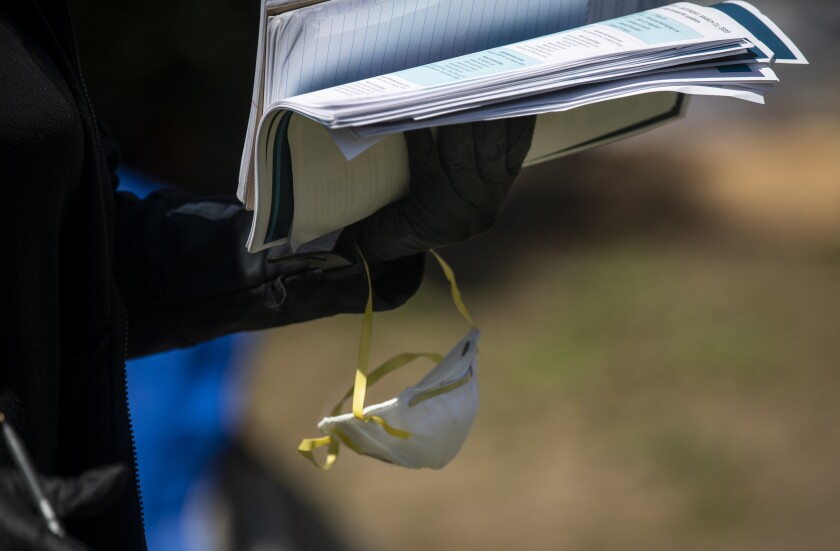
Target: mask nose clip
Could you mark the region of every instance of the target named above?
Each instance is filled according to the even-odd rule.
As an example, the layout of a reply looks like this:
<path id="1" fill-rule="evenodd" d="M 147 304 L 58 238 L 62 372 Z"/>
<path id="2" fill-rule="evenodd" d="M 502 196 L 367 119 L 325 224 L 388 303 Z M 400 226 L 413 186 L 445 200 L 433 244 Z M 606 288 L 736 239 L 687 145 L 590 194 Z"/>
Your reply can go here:
<path id="1" fill-rule="evenodd" d="M 471 364 L 467 372 L 452 382 L 442 384 L 438 387 L 418 394 L 411 398 L 408 403 L 409 407 L 413 407 L 427 400 L 435 397 L 455 390 L 469 383 L 474 378 L 474 366 Z M 468 342 L 465 348 L 465 351 L 468 347 Z"/>

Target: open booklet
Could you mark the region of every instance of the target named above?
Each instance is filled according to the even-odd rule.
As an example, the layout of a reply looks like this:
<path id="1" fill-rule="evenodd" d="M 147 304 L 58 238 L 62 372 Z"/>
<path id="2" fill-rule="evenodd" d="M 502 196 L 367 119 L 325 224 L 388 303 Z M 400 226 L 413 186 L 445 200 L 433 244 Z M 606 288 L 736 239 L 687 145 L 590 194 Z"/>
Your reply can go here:
<path id="1" fill-rule="evenodd" d="M 406 194 L 408 186 L 407 152 L 400 133 L 409 129 L 533 114 L 539 115 L 528 165 L 643 131 L 683 114 L 685 94 L 719 95 L 759 102 L 777 79 L 771 68 L 772 62 L 806 63 L 796 46 L 766 17 L 746 2 L 727 2 L 709 8 L 681 2 L 611 19 L 609 17 L 661 2 L 588 0 L 334 0 L 324 3 L 268 2 L 263 14 L 253 107 L 240 175 L 239 198 L 256 211 L 248 247 L 252 252 L 280 244 L 290 252 L 314 242 L 324 250 L 339 230 Z"/>

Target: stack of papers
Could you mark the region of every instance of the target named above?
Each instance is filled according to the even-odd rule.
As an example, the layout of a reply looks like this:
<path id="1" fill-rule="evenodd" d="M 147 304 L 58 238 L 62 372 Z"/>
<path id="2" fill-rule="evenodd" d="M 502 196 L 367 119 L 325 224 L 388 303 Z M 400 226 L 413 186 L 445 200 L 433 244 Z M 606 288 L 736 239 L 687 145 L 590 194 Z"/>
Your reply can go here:
<path id="1" fill-rule="evenodd" d="M 411 129 L 538 114 L 526 166 L 641 133 L 683 116 L 687 95 L 715 95 L 761 103 L 778 79 L 772 68 L 774 63 L 807 63 L 799 50 L 770 19 L 746 2 L 732 1 L 708 7 L 665 0 L 337 0 L 262 0 L 259 43 L 251 113 L 240 172 L 238 196 L 255 214 L 246 247 L 252 252 L 278 246 L 279 255 L 302 250 L 329 250 L 342 229 L 402 197 L 409 191 L 408 151 L 400 133 Z"/>
<path id="2" fill-rule="evenodd" d="M 292 110 L 325 125 L 349 160 L 386 135 L 417 128 L 569 110 L 590 104 L 645 93 L 664 91 L 732 97 L 760 103 L 778 80 L 771 63 L 807 63 L 803 55 L 772 21 L 747 2 L 734 1 L 707 7 L 683 2 L 511 44 L 275 101 L 271 108 Z"/>

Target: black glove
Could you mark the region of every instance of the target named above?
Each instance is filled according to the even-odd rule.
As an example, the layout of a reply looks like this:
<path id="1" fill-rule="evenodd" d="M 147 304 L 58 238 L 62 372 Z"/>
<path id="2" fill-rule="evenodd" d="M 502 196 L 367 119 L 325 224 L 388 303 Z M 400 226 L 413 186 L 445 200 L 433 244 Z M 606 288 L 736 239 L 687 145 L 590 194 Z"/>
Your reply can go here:
<path id="1" fill-rule="evenodd" d="M 440 246 L 461 242 L 488 230 L 494 225 L 511 185 L 518 174 L 529 149 L 535 124 L 535 116 L 441 127 L 436 142 L 428 129 L 406 132 L 405 137 L 409 152 L 410 190 L 406 198 L 387 206 L 357 224 L 355 228 L 358 242 L 365 256 L 373 262 L 395 259 Z"/>
<path id="2" fill-rule="evenodd" d="M 23 476 L 11 469 L 1 468 L 0 473 L 0 549 L 20 551 L 89 551 L 88 547 L 71 537 L 61 538 L 51 533 L 36 508 Z M 123 465 L 113 465 L 88 471 L 76 478 L 38 477 L 44 494 L 51 503 L 58 517 L 82 517 L 92 515 L 109 507 L 123 492 L 128 479 L 128 469 Z"/>
<path id="3" fill-rule="evenodd" d="M 115 268 L 117 281 L 130 321 L 128 351 L 130 356 L 139 356 L 178 347 L 190 346 L 228 333 L 256 330 L 316 319 L 341 313 L 365 311 L 368 289 L 363 267 L 357 260 L 353 234 L 343 235 L 332 251 L 293 255 L 273 262 L 273 249 L 250 255 L 244 247 L 253 214 L 245 211 L 235 198 L 198 199 L 182 192 L 160 191 L 142 200 L 130 194 L 116 194 L 118 208 Z M 375 310 L 395 308 L 407 300 L 420 285 L 424 260 L 418 255 L 371 267 Z"/>
<path id="4" fill-rule="evenodd" d="M 529 149 L 535 121 L 534 117 L 442 127 L 436 143 L 429 130 L 406 133 L 412 179 L 409 196 L 344 231 L 334 251 L 297 255 L 270 263 L 271 250 L 251 256 L 243 247 L 253 216 L 232 199 L 198 200 L 186 194 L 168 191 L 154 193 L 142 201 L 129 194 L 117 193 L 115 274 L 130 320 L 128 355 L 136 356 L 194 344 L 232 332 L 269 328 L 342 313 L 363 311 L 367 298 L 367 284 L 363 269 L 355 257 L 355 242 L 359 244 L 371 264 L 375 310 L 397 308 L 416 291 L 422 276 L 423 259 L 418 253 L 433 247 L 460 242 L 489 229 L 495 221 L 509 189 Z"/>

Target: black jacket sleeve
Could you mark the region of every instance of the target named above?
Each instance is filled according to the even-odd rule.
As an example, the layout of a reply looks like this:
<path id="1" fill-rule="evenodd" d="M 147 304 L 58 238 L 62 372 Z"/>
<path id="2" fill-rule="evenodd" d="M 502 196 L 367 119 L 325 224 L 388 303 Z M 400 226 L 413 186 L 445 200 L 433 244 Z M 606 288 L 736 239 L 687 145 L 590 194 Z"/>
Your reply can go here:
<path id="1" fill-rule="evenodd" d="M 114 274 L 127 311 L 129 356 L 140 356 L 175 348 L 191 346 L 229 333 L 270 328 L 345 313 L 363 312 L 367 299 L 367 285 L 363 266 L 356 253 L 354 231 L 346 230 L 332 252 L 293 256 L 274 261 L 271 250 L 251 255 L 244 249 L 253 214 L 245 210 L 234 197 L 199 199 L 181 191 L 158 191 L 141 200 L 131 193 L 115 191 Z M 419 254 L 371 266 L 374 306 L 378 310 L 392 309 L 401 305 L 415 293 L 421 281 L 424 263 L 423 256 Z M 119 148 L 108 128 L 100 120 L 99 129 L 105 170 L 114 187 L 118 185 Z"/>
<path id="2" fill-rule="evenodd" d="M 344 313 L 363 311 L 368 296 L 363 266 L 354 253 L 352 234 L 344 236 L 337 252 L 305 255 L 269 262 L 271 251 L 251 255 L 245 249 L 245 241 L 250 227 L 252 214 L 239 205 L 235 198 L 197 200 L 182 192 L 161 190 L 142 200 L 129 193 L 116 192 L 115 276 L 126 306 L 129 320 L 129 356 L 137 356 L 194 344 L 233 332 L 269 328 Z M 372 266 L 375 309 L 392 309 L 405 302 L 416 290 L 422 278 L 423 259 L 421 254 Z"/>

